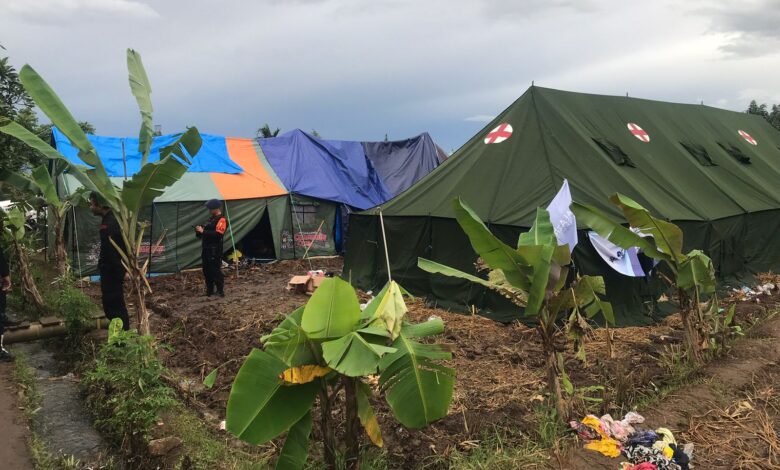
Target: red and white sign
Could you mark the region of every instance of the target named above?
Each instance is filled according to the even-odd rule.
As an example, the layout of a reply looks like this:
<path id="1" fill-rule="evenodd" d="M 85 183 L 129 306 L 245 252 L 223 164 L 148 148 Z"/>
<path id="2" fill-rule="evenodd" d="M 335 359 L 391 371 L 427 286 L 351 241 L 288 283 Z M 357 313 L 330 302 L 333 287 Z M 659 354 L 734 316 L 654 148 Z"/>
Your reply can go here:
<path id="1" fill-rule="evenodd" d="M 513 130 L 512 126 L 507 123 L 503 123 L 498 126 L 488 133 L 484 140 L 484 144 L 495 144 L 500 143 L 510 138 L 512 134 Z"/>
<path id="2" fill-rule="evenodd" d="M 628 130 L 639 140 L 646 143 L 650 141 L 650 137 L 648 133 L 635 123 L 628 123 L 627 126 Z"/>
<path id="3" fill-rule="evenodd" d="M 738 130 L 738 134 L 745 140 L 752 145 L 756 146 L 757 145 L 757 141 L 751 136 L 746 132 L 742 130 Z"/>

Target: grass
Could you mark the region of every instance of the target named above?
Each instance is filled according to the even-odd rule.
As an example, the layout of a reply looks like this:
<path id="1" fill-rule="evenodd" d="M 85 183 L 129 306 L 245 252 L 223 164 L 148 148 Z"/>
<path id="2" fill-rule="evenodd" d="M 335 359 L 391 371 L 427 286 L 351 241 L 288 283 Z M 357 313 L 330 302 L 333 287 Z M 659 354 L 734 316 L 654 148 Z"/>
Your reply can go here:
<path id="1" fill-rule="evenodd" d="M 450 454 L 448 458 L 443 457 L 429 463 L 434 467 L 444 467 L 455 470 L 471 470 L 536 468 L 548 460 L 552 446 L 546 446 L 539 440 L 529 438 L 518 444 L 508 444 L 508 437 L 505 431 L 497 428 L 492 433 L 484 434 L 477 447 L 468 451 L 456 451 Z M 545 434 L 545 439 L 552 438 L 552 445 L 557 445 L 560 436 L 553 437 L 549 432 L 552 428 L 544 425 L 537 431 Z"/>
<path id="2" fill-rule="evenodd" d="M 177 410 L 165 418 L 168 434 L 182 439 L 183 454 L 188 461 L 187 468 L 209 470 L 217 468 L 228 470 L 260 469 L 269 467 L 268 458 L 263 455 L 255 455 L 230 445 L 227 439 L 219 437 L 200 419 L 190 410 L 181 404 Z"/>

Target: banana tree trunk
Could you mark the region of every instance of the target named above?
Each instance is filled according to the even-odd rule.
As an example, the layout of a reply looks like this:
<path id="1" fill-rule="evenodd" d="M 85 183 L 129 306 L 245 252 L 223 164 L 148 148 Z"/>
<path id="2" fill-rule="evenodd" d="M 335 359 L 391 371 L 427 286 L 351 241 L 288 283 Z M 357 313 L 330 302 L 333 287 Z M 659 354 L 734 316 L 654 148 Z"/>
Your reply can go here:
<path id="1" fill-rule="evenodd" d="M 329 470 L 336 470 L 337 466 L 336 452 L 335 435 L 332 422 L 331 409 L 331 402 L 329 396 L 327 385 L 321 380 L 322 385 L 320 392 L 320 404 L 321 418 L 320 422 L 323 442 L 325 467 Z"/>
<path id="2" fill-rule="evenodd" d="M 358 415 L 357 408 L 357 386 L 355 378 L 348 377 L 344 377 L 343 380 L 345 392 L 346 428 L 346 446 L 345 461 L 347 470 L 359 470 L 360 466 L 360 458 L 359 454 L 360 446 L 360 434 L 361 426 Z"/>
<path id="3" fill-rule="evenodd" d="M 703 361 L 703 354 L 699 332 L 697 327 L 696 320 L 699 304 L 695 306 L 687 292 L 682 289 L 678 289 L 678 295 L 684 332 L 689 358 L 694 364 L 701 364 Z"/>
<path id="4" fill-rule="evenodd" d="M 45 309 L 45 304 L 32 275 L 30 270 L 29 259 L 27 253 L 22 245 L 17 241 L 15 239 L 13 243 L 19 267 L 19 272 L 20 282 L 24 296 L 35 305 L 34 306 L 40 310 Z"/>
<path id="5" fill-rule="evenodd" d="M 149 320 L 149 314 L 146 305 L 147 284 L 145 280 L 145 274 L 142 268 L 139 264 L 138 254 L 134 254 L 128 257 L 130 264 L 130 278 L 135 299 L 136 323 L 138 326 L 138 330 L 141 335 L 151 335 Z"/>
<path id="6" fill-rule="evenodd" d="M 55 244 L 54 248 L 55 254 L 55 260 L 58 271 L 61 276 L 68 274 L 70 270 L 70 266 L 65 239 L 65 218 L 58 214 L 54 215 Z M 53 210 L 51 214 L 56 214 Z"/>
<path id="7" fill-rule="evenodd" d="M 538 328 L 542 341 L 546 364 L 547 379 L 550 396 L 556 411 L 557 415 L 559 421 L 565 423 L 568 417 L 568 408 L 565 400 L 563 394 L 554 341 L 554 331 L 549 331 L 540 325 Z"/>

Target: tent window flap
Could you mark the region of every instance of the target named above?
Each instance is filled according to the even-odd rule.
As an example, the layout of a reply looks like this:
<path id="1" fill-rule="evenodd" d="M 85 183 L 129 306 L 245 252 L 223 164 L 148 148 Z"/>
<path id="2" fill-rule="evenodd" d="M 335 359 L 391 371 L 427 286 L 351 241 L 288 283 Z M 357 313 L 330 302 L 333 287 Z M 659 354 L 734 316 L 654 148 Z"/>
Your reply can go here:
<path id="1" fill-rule="evenodd" d="M 615 164 L 622 166 L 636 167 L 636 166 L 622 149 L 617 145 L 607 139 L 599 138 L 593 138 L 592 140 L 600 147 Z"/>
<path id="2" fill-rule="evenodd" d="M 707 151 L 703 146 L 696 144 L 688 142 L 679 142 L 702 166 L 718 166 L 712 159 L 709 155 Z"/>

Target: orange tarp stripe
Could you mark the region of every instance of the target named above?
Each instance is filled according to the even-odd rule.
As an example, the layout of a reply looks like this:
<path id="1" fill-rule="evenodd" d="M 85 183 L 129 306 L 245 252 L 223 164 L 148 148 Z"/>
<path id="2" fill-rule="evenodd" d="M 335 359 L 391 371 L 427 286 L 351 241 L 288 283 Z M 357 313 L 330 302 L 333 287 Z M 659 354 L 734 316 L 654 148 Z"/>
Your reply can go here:
<path id="1" fill-rule="evenodd" d="M 209 173 L 224 200 L 258 198 L 284 195 L 289 193 L 275 181 L 264 168 L 255 149 L 253 140 L 240 138 L 225 138 L 229 157 L 245 171 L 241 174 Z"/>

